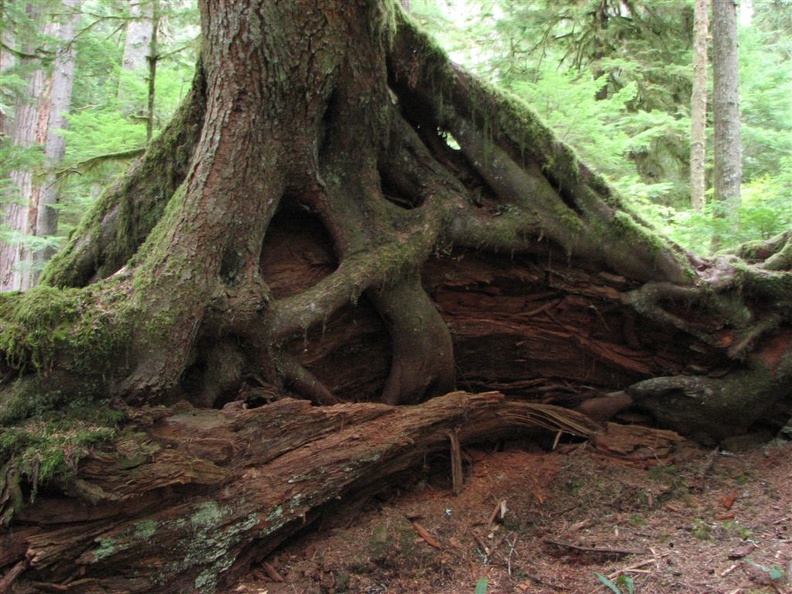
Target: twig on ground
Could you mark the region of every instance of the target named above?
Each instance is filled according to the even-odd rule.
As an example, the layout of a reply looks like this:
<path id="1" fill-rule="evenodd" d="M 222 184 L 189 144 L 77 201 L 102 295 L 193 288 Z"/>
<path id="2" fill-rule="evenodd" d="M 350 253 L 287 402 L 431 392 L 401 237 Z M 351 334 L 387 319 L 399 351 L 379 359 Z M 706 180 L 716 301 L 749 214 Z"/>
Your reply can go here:
<path id="1" fill-rule="evenodd" d="M 461 449 L 457 429 L 447 432 L 450 442 L 451 469 L 453 490 L 455 495 L 459 495 L 462 491 L 464 487 L 464 477 L 463 473 Z"/>
<path id="2" fill-rule="evenodd" d="M 563 548 L 567 548 L 584 552 L 598 553 L 603 554 L 614 554 L 619 555 L 638 554 L 642 551 L 599 547 L 592 547 L 577 545 L 571 543 L 556 541 L 550 539 L 546 539 L 542 542 Z"/>
<path id="3" fill-rule="evenodd" d="M 19 575 L 27 569 L 28 565 L 27 560 L 22 560 L 12 567 L 0 581 L 0 594 L 9 592 L 12 585 Z"/>
<path id="4" fill-rule="evenodd" d="M 607 576 L 611 580 L 618 578 L 622 574 L 630 572 L 642 572 L 639 568 L 656 563 L 661 558 L 667 556 L 667 553 L 658 557 L 656 556 L 650 559 L 644 560 L 623 568 L 621 568 Z"/>
<path id="5" fill-rule="evenodd" d="M 723 571 L 719 574 L 720 577 L 724 577 L 726 576 L 735 570 L 739 565 L 740 564 L 732 564 L 730 567 Z"/>
<path id="6" fill-rule="evenodd" d="M 507 510 L 506 505 L 506 500 L 500 500 L 492 511 L 486 523 L 485 527 L 488 532 L 491 529 L 492 525 L 498 517 L 502 520 L 504 517 Z"/>
<path id="7" fill-rule="evenodd" d="M 441 550 L 443 548 L 439 541 L 435 538 L 422 526 L 416 522 L 412 522 L 412 527 L 416 532 L 426 543 L 435 548 Z"/>

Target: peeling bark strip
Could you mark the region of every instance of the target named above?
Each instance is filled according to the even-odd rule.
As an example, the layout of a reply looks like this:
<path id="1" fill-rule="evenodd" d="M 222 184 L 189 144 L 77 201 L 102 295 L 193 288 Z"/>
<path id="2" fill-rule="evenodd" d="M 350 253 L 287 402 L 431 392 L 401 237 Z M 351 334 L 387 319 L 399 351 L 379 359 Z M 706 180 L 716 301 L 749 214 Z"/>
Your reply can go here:
<path id="1" fill-rule="evenodd" d="M 15 543 L 16 556 L 5 563 L 24 557 L 29 563 L 28 580 L 69 585 L 69 593 L 96 592 L 103 588 L 115 592 L 214 592 L 257 560 L 265 558 L 277 545 L 318 517 L 327 504 L 353 497 L 357 492 L 386 485 L 390 476 L 418 464 L 427 455 L 448 451 L 448 434 L 458 435 L 460 443 L 516 434 L 534 426 L 589 437 L 599 428 L 579 413 L 547 405 L 509 402 L 499 393 L 470 394 L 455 392 L 418 406 L 397 408 L 380 404 L 352 404 L 316 408 L 303 401 L 287 399 L 258 409 L 221 411 L 189 408 L 169 412 L 146 427 L 147 436 L 129 435 L 119 438 L 110 449 L 95 454 L 82 463 L 72 486 L 87 504 L 43 496 L 18 516 L 19 527 L 2 535 L 5 542 Z M 150 410 L 141 415 L 164 413 Z"/>

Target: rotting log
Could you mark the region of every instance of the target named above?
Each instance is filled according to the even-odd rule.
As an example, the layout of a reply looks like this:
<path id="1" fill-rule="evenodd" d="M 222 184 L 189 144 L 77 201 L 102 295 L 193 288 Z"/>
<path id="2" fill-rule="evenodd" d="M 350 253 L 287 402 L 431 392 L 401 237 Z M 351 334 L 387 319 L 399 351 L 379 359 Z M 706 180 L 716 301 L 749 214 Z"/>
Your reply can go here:
<path id="1" fill-rule="evenodd" d="M 69 592 L 214 592 L 273 550 L 285 539 L 314 521 L 328 504 L 356 496 L 357 492 L 387 485 L 390 477 L 417 464 L 427 456 L 451 449 L 449 431 L 454 433 L 462 444 L 518 434 L 536 426 L 589 438 L 599 427 L 581 414 L 550 405 L 512 402 L 496 391 L 476 395 L 457 391 L 416 406 L 395 407 L 369 403 L 314 407 L 302 400 L 285 399 L 250 411 L 231 404 L 223 410 L 197 409 L 187 405 L 170 410 L 145 409 L 138 411 L 134 430 L 119 437 L 112 445 L 85 458 L 70 485 L 72 498 L 40 494 L 34 503 L 17 513 L 14 528 L 3 532 L 3 565 L 14 567 L 23 562 L 27 570 L 18 585 L 41 590 L 63 587 Z"/>

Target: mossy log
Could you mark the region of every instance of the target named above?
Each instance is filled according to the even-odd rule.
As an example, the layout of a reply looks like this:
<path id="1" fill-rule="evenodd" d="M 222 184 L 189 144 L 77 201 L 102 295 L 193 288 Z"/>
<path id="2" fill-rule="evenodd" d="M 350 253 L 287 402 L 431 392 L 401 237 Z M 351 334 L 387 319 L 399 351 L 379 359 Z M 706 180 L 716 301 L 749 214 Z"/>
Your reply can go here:
<path id="1" fill-rule="evenodd" d="M 41 493 L 35 502 L 17 514 L 15 530 L 3 534 L 2 566 L 22 563 L 27 571 L 16 585 L 36 591 L 62 590 L 75 593 L 112 592 L 212 593 L 246 570 L 252 561 L 263 559 L 287 537 L 305 528 L 326 510 L 362 491 L 381 489 L 391 478 L 434 454 L 450 452 L 451 435 L 461 443 L 512 435 L 537 427 L 589 437 L 599 428 L 583 415 L 549 405 L 508 402 L 500 393 L 471 394 L 456 392 L 410 408 L 368 403 L 313 407 L 307 401 L 288 399 L 249 411 L 233 405 L 219 411 L 185 406 L 171 410 L 139 409 L 134 433 L 130 430 L 83 461 L 70 485 L 72 500 Z"/>

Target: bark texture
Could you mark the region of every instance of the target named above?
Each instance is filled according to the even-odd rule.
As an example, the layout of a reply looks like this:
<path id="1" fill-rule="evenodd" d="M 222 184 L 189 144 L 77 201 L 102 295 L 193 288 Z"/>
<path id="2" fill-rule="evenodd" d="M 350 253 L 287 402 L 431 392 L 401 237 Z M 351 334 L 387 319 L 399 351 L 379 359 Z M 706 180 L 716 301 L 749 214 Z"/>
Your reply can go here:
<path id="1" fill-rule="evenodd" d="M 762 425 L 776 431 L 789 415 L 792 290 L 788 234 L 729 258 L 705 262 L 656 236 L 524 106 L 455 67 L 394 2 L 202 2 L 201 6 L 204 44 L 193 90 L 176 118 L 124 180 L 105 195 L 33 291 L 0 298 L 0 419 L 6 431 L 0 502 L 8 553 L 0 559 L 10 581 L 30 580 L 70 591 L 215 591 L 250 560 L 265 555 L 337 497 L 371 489 L 423 456 L 452 442 L 497 437 L 533 424 L 591 437 L 596 428 L 572 407 L 601 422 L 627 409 L 711 442 Z M 38 504 L 25 509 L 26 494 L 39 488 Z M 447 394 L 455 387 L 482 394 Z"/>
<path id="2" fill-rule="evenodd" d="M 715 200 L 722 205 L 722 216 L 735 217 L 740 203 L 740 191 L 742 172 L 742 156 L 740 134 L 739 74 L 737 28 L 737 10 L 735 0 L 712 0 L 713 62 L 713 183 Z"/>
<path id="3" fill-rule="evenodd" d="M 706 181 L 706 150 L 708 57 L 709 13 L 709 0 L 695 0 L 694 21 L 693 86 L 691 100 L 690 176 L 691 200 L 692 207 L 701 213 L 705 203 Z"/>
<path id="4" fill-rule="evenodd" d="M 229 408 L 221 412 L 188 408 L 167 412 L 146 409 L 137 414 L 147 418 L 145 439 L 134 435 L 121 436 L 111 448 L 83 461 L 73 494 L 87 497 L 91 504 L 45 496 L 18 516 L 21 527 L 3 538 L 7 546 L 0 563 L 19 558 L 23 550 L 33 588 L 62 583 L 71 592 L 218 592 L 254 560 L 264 558 L 287 537 L 305 528 L 335 506 L 383 483 L 425 459 L 449 451 L 451 435 L 461 443 L 542 427 L 570 431 L 586 437 L 596 429 L 587 418 L 553 406 L 509 403 L 499 393 L 470 394 L 452 393 L 419 407 L 393 407 L 374 403 L 312 408 L 307 402 L 287 399 L 269 406 L 247 411 Z"/>

